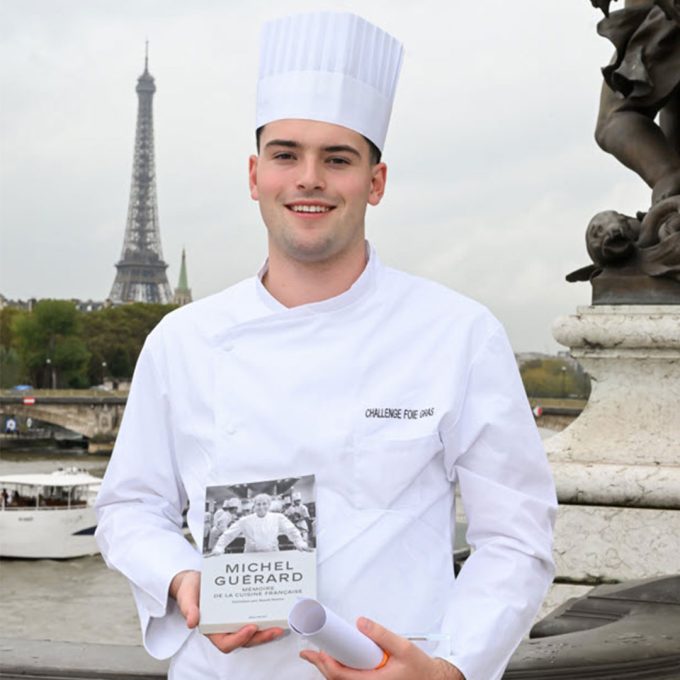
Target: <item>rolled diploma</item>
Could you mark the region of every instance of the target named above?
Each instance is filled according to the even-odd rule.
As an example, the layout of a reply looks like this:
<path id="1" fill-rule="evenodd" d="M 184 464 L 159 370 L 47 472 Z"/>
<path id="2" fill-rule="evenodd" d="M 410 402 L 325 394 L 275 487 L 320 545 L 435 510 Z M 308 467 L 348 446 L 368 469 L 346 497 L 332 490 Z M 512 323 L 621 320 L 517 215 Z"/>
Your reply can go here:
<path id="1" fill-rule="evenodd" d="M 387 661 L 388 655 L 373 641 L 316 600 L 309 598 L 302 598 L 291 609 L 288 620 L 291 629 L 314 644 L 344 665 L 355 669 L 369 670 L 381 667 Z"/>

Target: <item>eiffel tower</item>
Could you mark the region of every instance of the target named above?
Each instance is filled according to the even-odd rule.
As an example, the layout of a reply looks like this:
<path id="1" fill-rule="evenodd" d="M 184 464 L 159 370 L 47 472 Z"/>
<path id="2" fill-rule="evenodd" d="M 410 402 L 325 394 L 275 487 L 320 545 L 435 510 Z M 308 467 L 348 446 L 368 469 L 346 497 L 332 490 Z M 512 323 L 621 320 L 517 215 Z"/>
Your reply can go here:
<path id="1" fill-rule="evenodd" d="M 167 265 L 163 260 L 159 229 L 155 174 L 152 101 L 156 88 L 154 80 L 148 70 L 148 41 L 146 47 L 144 72 L 138 79 L 136 90 L 138 97 L 138 109 L 131 190 L 122 255 L 116 266 L 117 272 L 109 297 L 113 304 L 136 302 L 168 304 L 172 302 L 172 293 L 166 274 Z"/>

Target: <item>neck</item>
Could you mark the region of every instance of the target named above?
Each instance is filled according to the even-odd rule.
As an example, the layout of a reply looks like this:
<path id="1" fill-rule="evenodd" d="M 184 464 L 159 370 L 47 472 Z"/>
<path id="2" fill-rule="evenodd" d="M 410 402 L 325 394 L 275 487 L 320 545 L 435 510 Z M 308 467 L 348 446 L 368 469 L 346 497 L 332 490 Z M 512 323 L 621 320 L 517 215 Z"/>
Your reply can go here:
<path id="1" fill-rule="evenodd" d="M 361 275 L 367 264 L 365 244 L 362 240 L 358 247 L 349 252 L 322 262 L 304 262 L 292 261 L 275 251 L 270 251 L 267 271 L 262 282 L 271 295 L 282 304 L 289 308 L 321 301 L 340 295 L 348 290 Z"/>

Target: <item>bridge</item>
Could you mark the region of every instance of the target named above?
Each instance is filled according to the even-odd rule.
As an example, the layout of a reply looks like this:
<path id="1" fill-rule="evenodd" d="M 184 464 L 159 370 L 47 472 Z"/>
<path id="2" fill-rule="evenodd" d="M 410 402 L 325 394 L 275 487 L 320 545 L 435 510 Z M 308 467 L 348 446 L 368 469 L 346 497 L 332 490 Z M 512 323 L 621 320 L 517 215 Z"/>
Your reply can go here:
<path id="1" fill-rule="evenodd" d="M 126 393 L 103 393 L 97 390 L 35 390 L 20 392 L 4 390 L 0 394 L 0 415 L 5 417 L 14 416 L 20 421 L 24 421 L 28 418 L 59 426 L 80 434 L 88 439 L 88 451 L 93 452 L 110 451 L 117 435 L 127 398 Z"/>
<path id="2" fill-rule="evenodd" d="M 103 392 L 99 390 L 35 390 L 24 392 L 5 390 L 0 393 L 0 416 L 13 416 L 24 422 L 28 417 L 33 419 L 60 426 L 80 434 L 88 439 L 88 450 L 93 453 L 111 450 L 119 428 L 127 398 L 127 394 L 123 392 Z M 538 419 L 538 424 L 549 428 L 562 429 L 577 417 L 585 405 L 585 400 L 559 399 L 540 399 L 530 398 L 532 407 L 541 406 L 542 414 Z"/>

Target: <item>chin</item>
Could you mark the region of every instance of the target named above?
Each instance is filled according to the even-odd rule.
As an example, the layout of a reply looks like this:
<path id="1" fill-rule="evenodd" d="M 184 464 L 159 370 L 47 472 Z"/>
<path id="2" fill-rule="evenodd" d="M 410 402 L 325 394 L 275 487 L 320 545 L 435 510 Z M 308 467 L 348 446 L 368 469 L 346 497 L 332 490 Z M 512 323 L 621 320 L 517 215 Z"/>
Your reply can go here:
<path id="1" fill-rule="evenodd" d="M 333 257 L 342 251 L 342 247 L 332 239 L 326 238 L 317 238 L 315 239 L 303 238 L 297 239 L 286 239 L 283 250 L 289 258 L 303 262 L 319 262 L 327 260 Z"/>

